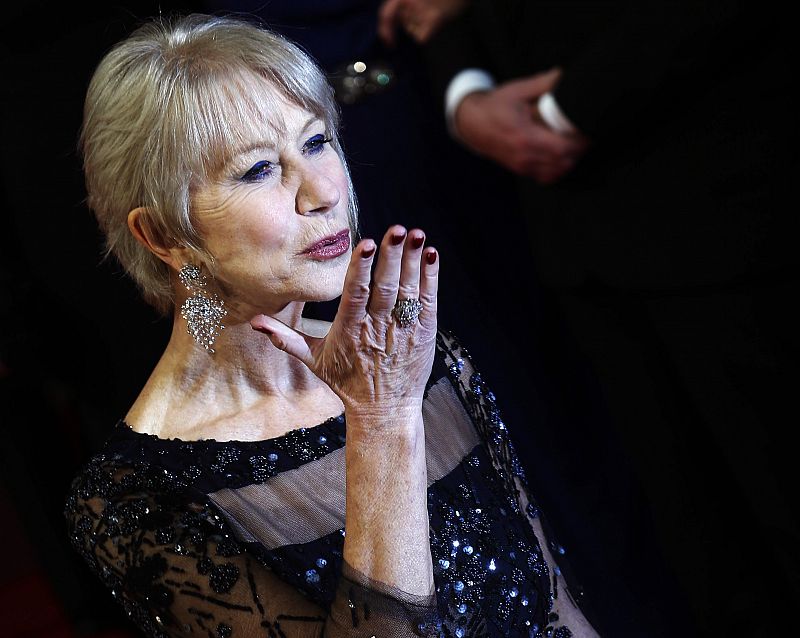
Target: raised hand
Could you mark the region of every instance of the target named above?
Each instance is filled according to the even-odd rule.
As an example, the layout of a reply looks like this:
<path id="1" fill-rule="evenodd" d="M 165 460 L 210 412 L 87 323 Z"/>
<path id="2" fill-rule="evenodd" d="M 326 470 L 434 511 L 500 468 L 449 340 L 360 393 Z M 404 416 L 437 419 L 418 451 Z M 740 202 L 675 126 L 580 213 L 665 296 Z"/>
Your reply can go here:
<path id="1" fill-rule="evenodd" d="M 425 234 L 417 228 L 409 232 L 401 226 L 393 226 L 386 232 L 376 257 L 376 244 L 370 239 L 362 240 L 353 250 L 338 311 L 327 336 L 320 338 L 299 333 L 271 316 L 259 315 L 251 320 L 251 327 L 268 335 L 275 346 L 301 360 L 340 397 L 347 409 L 363 415 L 373 414 L 379 417 L 378 422 L 390 423 L 392 416 L 420 409 L 425 385 L 431 370 L 435 349 L 438 275 L 438 252 L 431 247 L 423 248 Z M 420 299 L 422 310 L 408 325 L 402 326 L 393 313 L 397 300 Z M 376 258 L 375 273 L 371 278 L 371 267 Z"/>
<path id="2" fill-rule="evenodd" d="M 378 33 L 382 40 L 390 45 L 394 44 L 396 27 L 401 26 L 417 43 L 423 43 L 430 39 L 442 25 L 462 11 L 467 4 L 467 0 L 386 0 L 381 6 L 378 17 Z"/>

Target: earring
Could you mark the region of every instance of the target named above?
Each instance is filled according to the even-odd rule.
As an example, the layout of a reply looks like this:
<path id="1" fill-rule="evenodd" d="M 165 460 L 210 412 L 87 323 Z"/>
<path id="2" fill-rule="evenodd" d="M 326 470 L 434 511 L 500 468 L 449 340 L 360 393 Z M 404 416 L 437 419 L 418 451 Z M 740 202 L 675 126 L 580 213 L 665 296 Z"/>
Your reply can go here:
<path id="1" fill-rule="evenodd" d="M 206 291 L 207 279 L 198 266 L 186 263 L 179 272 L 179 278 L 190 294 L 181 307 L 181 315 L 187 323 L 187 332 L 198 343 L 211 353 L 215 352 L 212 346 L 224 327 L 221 322 L 222 318 L 226 316 L 227 312 L 224 307 L 224 301 L 215 294 Z"/>

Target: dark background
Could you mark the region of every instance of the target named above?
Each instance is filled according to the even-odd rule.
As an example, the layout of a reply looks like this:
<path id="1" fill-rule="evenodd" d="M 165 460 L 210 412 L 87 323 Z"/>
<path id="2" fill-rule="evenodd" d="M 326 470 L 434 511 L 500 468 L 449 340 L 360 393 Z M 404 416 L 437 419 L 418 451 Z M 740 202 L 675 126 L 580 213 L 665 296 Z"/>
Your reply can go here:
<path id="1" fill-rule="evenodd" d="M 75 149 L 81 118 L 82 100 L 93 66 L 111 42 L 122 37 L 132 16 L 122 8 L 100 12 L 77 9 L 64 3 L 19 3 L 5 8 L 2 19 L 2 63 L 3 85 L 1 198 L 3 222 L 0 234 L 0 362 L 0 420 L 3 432 L 0 491 L 6 566 L 2 576 L 0 602 L 8 636 L 129 635 L 130 628 L 68 544 L 61 512 L 70 477 L 98 446 L 114 419 L 119 417 L 165 343 L 168 327 L 137 300 L 135 290 L 112 263 L 100 264 L 101 242 L 94 219 L 83 204 L 83 180 Z"/>

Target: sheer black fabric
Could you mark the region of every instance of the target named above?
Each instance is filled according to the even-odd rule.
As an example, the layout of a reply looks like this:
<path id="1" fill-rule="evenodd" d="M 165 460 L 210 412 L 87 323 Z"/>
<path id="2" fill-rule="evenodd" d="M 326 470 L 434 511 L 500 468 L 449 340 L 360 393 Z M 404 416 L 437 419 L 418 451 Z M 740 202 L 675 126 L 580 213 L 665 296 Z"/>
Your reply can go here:
<path id="1" fill-rule="evenodd" d="M 218 638 L 254 636 L 456 636 L 553 636 L 560 638 L 591 631 L 565 588 L 560 569 L 552 558 L 564 552 L 553 540 L 545 545 L 542 521 L 492 394 L 475 369 L 467 352 L 451 334 L 439 333 L 437 356 L 424 401 L 431 552 L 436 592 L 428 598 L 409 595 L 354 571 L 342 558 L 344 535 L 344 448 L 346 427 L 344 415 L 264 441 L 232 441 L 163 439 L 135 432 L 120 421 L 102 450 L 75 479 L 65 510 L 72 543 L 148 637 L 211 635 Z"/>

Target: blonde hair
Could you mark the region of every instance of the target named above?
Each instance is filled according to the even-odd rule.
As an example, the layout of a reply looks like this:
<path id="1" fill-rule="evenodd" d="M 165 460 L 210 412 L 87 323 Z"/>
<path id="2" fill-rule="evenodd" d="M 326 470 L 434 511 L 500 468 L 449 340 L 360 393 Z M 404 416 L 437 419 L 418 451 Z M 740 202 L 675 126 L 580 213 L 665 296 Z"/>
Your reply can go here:
<path id="1" fill-rule="evenodd" d="M 113 254 L 138 285 L 146 301 L 164 314 L 172 309 L 173 297 L 168 266 L 135 240 L 127 225 L 128 212 L 141 206 L 145 209 L 149 228 L 161 242 L 190 247 L 202 253 L 204 246 L 191 217 L 191 193 L 221 168 L 233 152 L 265 126 L 281 126 L 269 120 L 270 91 L 264 91 L 264 81 L 283 98 L 322 119 L 347 171 L 338 135 L 339 114 L 332 89 L 317 64 L 296 45 L 264 27 L 240 18 L 192 14 L 172 20 L 158 19 L 143 25 L 109 51 L 97 67 L 87 91 L 80 141 L 89 204 L 106 238 L 106 255 Z M 350 174 L 350 228 L 357 231 L 357 209 Z"/>

